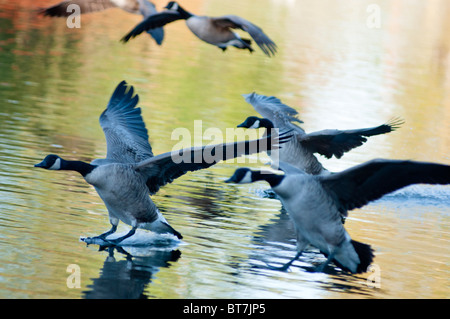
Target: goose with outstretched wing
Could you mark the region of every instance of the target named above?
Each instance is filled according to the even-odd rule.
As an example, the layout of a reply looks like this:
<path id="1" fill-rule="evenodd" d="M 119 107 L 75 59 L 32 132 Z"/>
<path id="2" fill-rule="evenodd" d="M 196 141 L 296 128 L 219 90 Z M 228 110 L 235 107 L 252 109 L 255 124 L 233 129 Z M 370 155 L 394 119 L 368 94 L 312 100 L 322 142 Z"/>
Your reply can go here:
<path id="1" fill-rule="evenodd" d="M 286 270 L 297 260 L 308 245 L 314 246 L 327 256 L 326 262 L 320 265 L 316 270 L 323 271 L 325 266 L 332 261 L 343 269 L 355 273 L 364 273 L 372 262 L 374 257 L 373 250 L 370 246 L 352 239 L 344 227 L 341 216 L 347 216 L 347 211 L 365 206 L 387 194 L 412 184 L 450 184 L 450 166 L 445 164 L 400 160 L 376 159 L 337 173 L 325 175 L 315 175 L 307 174 L 287 163 L 281 162 L 280 167 L 286 174 L 281 174 L 270 172 L 253 171 L 248 168 L 239 168 L 226 182 L 239 184 L 266 181 L 277 195 L 294 223 L 297 237 L 297 253 L 295 257 L 281 267 L 271 269 Z"/>
<path id="2" fill-rule="evenodd" d="M 75 13 L 73 5 L 76 5 L 80 10 L 80 14 L 84 14 L 106 10 L 112 8 L 119 8 L 129 13 L 142 15 L 144 20 L 149 17 L 158 13 L 154 4 L 147 0 L 66 0 L 49 7 L 40 9 L 39 13 L 45 16 L 56 17 L 69 17 Z M 148 31 L 158 45 L 161 45 L 164 38 L 164 31 L 162 27 L 158 27 Z"/>
<path id="3" fill-rule="evenodd" d="M 347 152 L 362 145 L 367 141 L 367 137 L 388 133 L 394 131 L 404 122 L 399 119 L 395 119 L 387 123 L 374 127 L 349 130 L 344 130 L 330 129 L 307 133 L 299 126 L 294 122 L 303 123 L 298 117 L 298 112 L 291 107 L 282 103 L 277 97 L 261 95 L 253 92 L 253 93 L 243 95 L 245 99 L 264 118 L 259 118 L 255 116 L 250 116 L 242 123 L 238 127 L 250 128 L 254 129 L 264 127 L 269 131 L 274 127 L 282 131 L 288 130 L 292 131 L 293 137 L 276 155 L 274 162 L 286 162 L 310 174 L 316 175 L 321 174 L 329 174 L 329 171 L 324 168 L 315 155 L 319 154 L 329 158 L 333 157 L 340 158 Z"/>
<path id="4" fill-rule="evenodd" d="M 248 33 L 264 53 L 269 57 L 274 55 L 277 50 L 276 44 L 263 32 L 261 28 L 247 20 L 238 16 L 232 15 L 227 15 L 219 17 L 198 16 L 187 11 L 176 2 L 172 1 L 165 7 L 166 10 L 151 16 L 141 22 L 127 34 L 122 39 L 123 42 L 127 42 L 131 39 L 146 31 L 152 30 L 178 20 L 185 20 L 187 26 L 192 33 L 205 42 L 216 46 L 225 51 L 229 45 L 241 49 L 246 49 L 253 53 L 254 50 L 251 45 L 251 40 L 240 37 L 233 29 L 239 29 Z"/>
<path id="5" fill-rule="evenodd" d="M 100 123 L 105 135 L 107 146 L 107 154 L 105 159 L 96 159 L 89 163 L 78 161 L 65 160 L 58 156 L 53 154 L 46 156 L 44 160 L 34 166 L 51 170 L 71 170 L 79 172 L 89 184 L 93 185 L 108 209 L 109 219 L 112 226 L 110 230 L 94 238 L 105 240 L 113 244 L 117 244 L 134 234 L 138 227 L 159 233 L 170 233 L 181 239 L 182 235 L 171 226 L 160 212 L 149 195 L 154 194 L 163 186 L 188 172 L 207 168 L 221 161 L 259 152 L 276 149 L 291 137 L 285 133 L 273 138 L 269 136 L 256 140 L 211 145 L 187 148 L 154 156 L 148 138 L 148 133 L 141 115 L 141 110 L 138 106 L 138 95 L 134 95 L 133 86 L 128 87 L 123 80 L 116 88 L 105 111 L 100 115 Z M 107 236 L 115 232 L 120 220 L 133 228 L 125 235 L 113 240 L 107 240 Z"/>

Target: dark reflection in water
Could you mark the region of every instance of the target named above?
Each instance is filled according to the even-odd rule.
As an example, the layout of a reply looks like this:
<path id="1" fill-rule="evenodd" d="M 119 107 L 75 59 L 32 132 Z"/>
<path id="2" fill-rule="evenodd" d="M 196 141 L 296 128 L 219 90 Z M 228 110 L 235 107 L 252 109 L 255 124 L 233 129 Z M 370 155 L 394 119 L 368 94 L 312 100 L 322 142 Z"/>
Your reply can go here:
<path id="1" fill-rule="evenodd" d="M 279 213 L 267 224 L 260 226 L 260 230 L 257 234 L 261 237 L 255 237 L 255 242 L 259 242 L 260 244 L 269 243 L 291 244 L 294 243 L 295 245 L 295 232 L 294 225 L 291 220 L 289 216 L 282 207 Z"/>
<path id="2" fill-rule="evenodd" d="M 210 172 L 204 171 L 202 174 L 202 179 L 190 177 L 190 184 L 186 186 L 186 192 L 181 195 L 177 194 L 170 195 L 172 201 L 176 199 L 178 201 L 182 203 L 187 204 L 191 207 L 195 208 L 199 218 L 207 220 L 226 215 L 221 204 L 228 201 L 226 197 L 226 192 L 219 186 L 215 180 L 217 177 Z"/>
<path id="3" fill-rule="evenodd" d="M 108 250 L 108 255 L 100 272 L 100 278 L 92 278 L 93 284 L 86 286 L 90 289 L 83 292 L 83 297 L 87 299 L 145 299 L 149 297 L 144 291 L 156 273 L 162 268 L 166 268 L 170 267 L 171 263 L 177 261 L 180 257 L 182 253 L 178 250 L 173 250 L 169 251 L 161 250 L 148 251 L 146 256 L 134 256 L 121 247 L 100 247 L 100 250 Z M 116 253 L 125 255 L 125 259 L 116 261 Z"/>

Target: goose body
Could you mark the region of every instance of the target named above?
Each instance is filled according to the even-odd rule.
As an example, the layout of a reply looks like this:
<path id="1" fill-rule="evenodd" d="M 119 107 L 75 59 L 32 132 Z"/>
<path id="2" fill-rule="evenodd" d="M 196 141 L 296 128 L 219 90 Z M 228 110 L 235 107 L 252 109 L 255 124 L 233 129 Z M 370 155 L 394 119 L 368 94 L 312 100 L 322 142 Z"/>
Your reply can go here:
<path id="1" fill-rule="evenodd" d="M 282 131 L 287 130 L 291 130 L 293 137 L 277 154 L 278 158 L 273 158 L 274 162 L 285 162 L 309 174 L 318 175 L 330 173 L 319 161 L 315 154 L 319 154 L 329 158 L 333 157 L 341 158 L 344 153 L 362 145 L 367 141 L 367 137 L 388 133 L 398 128 L 403 122 L 399 120 L 394 120 L 385 124 L 375 127 L 350 130 L 341 130 L 329 129 L 310 133 L 306 133 L 302 128 L 293 122 L 304 123 L 298 119 L 298 112 L 294 109 L 284 104 L 277 97 L 260 95 L 255 93 L 243 95 L 247 103 L 251 104 L 258 113 L 266 120 L 253 116 L 247 118 L 239 127 L 252 128 L 257 128 L 264 127 L 268 130 L 276 127 Z"/>
<path id="2" fill-rule="evenodd" d="M 163 26 L 171 22 L 179 20 L 185 20 L 187 26 L 192 33 L 205 42 L 216 46 L 225 51 L 229 45 L 241 49 L 246 49 L 252 52 L 254 51 L 251 45 L 251 40 L 242 38 L 232 29 L 240 29 L 249 33 L 249 34 L 265 54 L 270 57 L 276 53 L 276 45 L 260 28 L 247 20 L 235 15 L 227 15 L 219 17 L 198 16 L 187 11 L 177 3 L 171 0 L 166 7 L 166 10 L 151 16 L 144 20 L 126 35 L 122 39 L 123 42 L 127 42 L 131 39 L 146 31 Z"/>
<path id="3" fill-rule="evenodd" d="M 105 135 L 107 144 L 107 156 L 103 159 L 96 159 L 89 163 L 65 160 L 58 156 L 53 154 L 46 156 L 44 160 L 34 166 L 51 170 L 71 170 L 79 172 L 89 184 L 93 185 L 107 208 L 112 229 L 96 237 L 103 239 L 116 231 L 119 220 L 133 227 L 129 233 L 110 242 L 116 244 L 133 235 L 137 227 L 161 233 L 169 233 L 181 238 L 181 234 L 171 227 L 151 199 L 149 195 L 155 194 L 159 188 L 190 171 L 207 168 L 219 162 L 246 154 L 250 154 L 271 149 L 277 149 L 279 144 L 283 143 L 291 137 L 283 136 L 274 139 L 270 137 L 258 140 L 195 147 L 169 152 L 154 156 L 148 138 L 148 133 L 141 115 L 141 109 L 136 107 L 138 100 L 138 95 L 132 95 L 134 91 L 132 85 L 127 91 L 127 84 L 123 81 L 116 88 L 105 111 L 100 115 L 100 123 Z M 203 154 L 210 154 L 209 158 Z"/>
<path id="4" fill-rule="evenodd" d="M 368 245 L 352 240 L 341 221 L 341 215 L 346 215 L 348 210 L 361 207 L 389 193 L 406 186 L 419 183 L 436 184 L 450 184 L 450 166 L 441 164 L 421 162 L 379 159 L 370 161 L 338 173 L 326 175 L 313 175 L 307 174 L 286 163 L 280 163 L 288 173 L 283 175 L 241 168 L 235 171 L 234 175 L 225 182 L 242 183 L 249 183 L 259 181 L 267 181 L 278 196 L 295 225 L 297 240 L 297 255 L 280 269 L 286 270 L 301 254 L 304 249 L 310 244 L 316 247 L 328 257 L 327 261 L 318 268 L 322 271 L 326 264 L 333 261 L 345 270 L 355 273 L 365 272 L 373 259 L 373 249 Z"/>
<path id="5" fill-rule="evenodd" d="M 190 31 L 200 39 L 210 44 L 215 45 L 225 50 L 228 45 L 235 46 L 239 48 L 250 48 L 242 41 L 238 35 L 230 31 L 230 32 L 224 29 L 219 29 L 215 27 L 214 23 L 214 19 L 206 16 L 196 16 L 194 15 L 186 20 L 186 24 Z"/>
<path id="6" fill-rule="evenodd" d="M 164 223 L 167 223 L 158 210 L 156 206 L 150 198 L 149 193 L 144 186 L 146 182 L 145 177 L 137 171 L 132 164 L 122 164 L 115 163 L 97 166 L 92 172 L 85 176 L 85 180 L 90 184 L 94 186 L 97 192 L 104 202 L 112 219 L 119 220 L 133 227 L 154 230 L 152 227 L 163 227 L 159 223 L 155 223 L 157 220 Z M 177 237 L 182 238 L 178 234 Z"/>
<path id="7" fill-rule="evenodd" d="M 45 16 L 58 17 L 67 17 L 73 14 L 73 10 L 69 6 L 74 4 L 79 6 L 81 14 L 84 14 L 101 11 L 117 7 L 129 13 L 142 15 L 144 20 L 145 19 L 157 13 L 155 5 L 151 2 L 147 0 L 66 0 L 52 6 L 39 10 L 39 13 Z M 164 31 L 162 27 L 160 27 L 148 31 L 158 45 L 161 45 L 164 38 Z"/>
<path id="8" fill-rule="evenodd" d="M 182 235 L 170 226 L 149 196 L 150 193 L 146 185 L 146 180 L 145 176 L 136 170 L 136 165 L 131 164 L 113 163 L 107 163 L 100 165 L 96 165 L 75 161 L 71 161 L 65 160 L 56 155 L 48 155 L 44 161 L 34 166 L 54 170 L 71 170 L 79 172 L 84 178 L 86 182 L 92 185 L 95 189 L 107 208 L 109 215 L 109 219 L 112 226 L 111 230 L 97 237 L 106 240 L 107 236 L 115 232 L 120 221 L 128 225 L 132 226 L 132 230 L 124 236 L 116 240 L 110 242 L 116 244 L 129 237 L 134 234 L 137 228 L 145 229 L 159 233 L 170 233 L 181 239 Z"/>

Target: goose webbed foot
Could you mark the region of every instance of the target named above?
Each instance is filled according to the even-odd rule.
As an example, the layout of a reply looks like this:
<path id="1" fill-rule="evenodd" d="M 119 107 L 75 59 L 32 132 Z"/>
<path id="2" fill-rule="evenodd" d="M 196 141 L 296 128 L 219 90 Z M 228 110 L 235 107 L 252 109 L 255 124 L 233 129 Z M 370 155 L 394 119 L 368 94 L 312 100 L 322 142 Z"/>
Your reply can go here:
<path id="1" fill-rule="evenodd" d="M 313 268 L 313 271 L 316 272 L 324 272 L 325 269 L 328 265 L 334 258 L 335 253 L 333 251 L 327 258 L 327 260 L 323 263 Z"/>
<path id="2" fill-rule="evenodd" d="M 268 268 L 272 270 L 281 271 L 287 271 L 289 268 L 293 263 L 295 261 L 301 256 L 302 252 L 298 252 L 295 257 L 285 264 L 280 267 L 276 267 L 268 265 Z"/>
<path id="3" fill-rule="evenodd" d="M 125 239 L 130 237 L 135 234 L 137 227 L 133 227 L 128 233 L 123 236 L 119 237 L 120 238 L 110 239 L 103 239 L 108 243 L 114 245 L 116 245 L 123 241 Z"/>
<path id="4" fill-rule="evenodd" d="M 115 232 L 116 232 L 117 228 L 117 225 L 112 225 L 112 228 L 108 231 L 95 237 L 90 238 L 93 239 L 98 239 L 105 240 L 106 242 L 106 237 L 111 234 Z"/>
<path id="5" fill-rule="evenodd" d="M 81 240 L 85 242 L 89 245 L 90 244 L 94 244 L 100 241 L 101 242 L 107 242 L 106 237 L 111 234 L 115 232 L 117 229 L 117 225 L 112 225 L 112 228 L 108 231 L 97 236 L 91 237 L 81 238 Z"/>
<path id="6" fill-rule="evenodd" d="M 290 263 L 287 263 L 282 266 L 278 267 L 269 265 L 268 263 L 267 266 L 270 270 L 279 271 L 280 271 L 284 272 L 288 270 L 292 263 L 288 262 Z"/>

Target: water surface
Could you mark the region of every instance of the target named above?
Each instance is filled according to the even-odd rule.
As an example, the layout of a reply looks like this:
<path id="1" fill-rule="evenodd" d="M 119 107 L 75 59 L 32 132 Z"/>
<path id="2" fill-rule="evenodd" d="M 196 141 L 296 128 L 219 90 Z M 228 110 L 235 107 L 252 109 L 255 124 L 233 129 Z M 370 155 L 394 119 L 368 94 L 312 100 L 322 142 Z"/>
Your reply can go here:
<path id="1" fill-rule="evenodd" d="M 307 132 L 329 128 L 347 129 L 380 125 L 395 117 L 402 117 L 406 124 L 391 134 L 371 138 L 365 145 L 348 153 L 341 159 L 321 160 L 329 170 L 338 171 L 374 158 L 409 159 L 450 163 L 450 40 L 448 33 L 450 14 L 448 1 L 319 0 L 279 1 L 181 1 L 192 12 L 211 15 L 237 14 L 257 23 L 277 44 L 280 52 L 273 58 L 267 58 L 258 48 L 253 54 L 231 48 L 225 52 L 197 40 L 180 21 L 167 26 L 165 43 L 159 48 L 145 34 L 124 45 L 117 41 L 141 19 L 116 9 L 81 17 L 81 29 L 67 29 L 64 19 L 53 19 L 36 16 L 35 9 L 48 1 L 0 1 L 0 298 L 372 298 L 449 298 L 450 191 L 448 187 L 416 185 L 404 189 L 351 213 L 345 225 L 353 239 L 371 244 L 375 250 L 375 263 L 381 271 L 380 288 L 367 287 L 369 273 L 353 276 L 332 267 L 327 273 L 310 273 L 305 269 L 326 260 L 312 248 L 287 272 L 270 271 L 266 266 L 284 263 L 295 255 L 295 239 L 290 221 L 277 200 L 262 197 L 266 184 L 230 185 L 222 183 L 243 163 L 220 163 L 210 169 L 189 173 L 163 188 L 152 198 L 168 220 L 185 238 L 179 245 L 99 251 L 96 245 L 87 246 L 78 238 L 100 234 L 109 228 L 106 208 L 94 190 L 77 173 L 37 170 L 32 166 L 50 152 L 70 159 L 91 160 L 105 155 L 106 147 L 98 119 L 116 85 L 124 79 L 136 88 L 155 155 L 170 150 L 178 141 L 170 139 L 174 128 L 186 128 L 199 139 L 207 128 L 218 128 L 224 132 L 255 113 L 240 95 L 251 92 L 276 96 L 298 110 Z M 77 264 L 81 271 L 81 288 L 67 288 L 67 266 Z M 379 24 L 367 23 L 373 13 L 370 4 L 379 10 Z M 202 120 L 203 131 L 194 134 L 194 120 Z M 159 9 L 166 1 L 154 1 Z M 121 223 L 120 233 L 129 229 Z M 259 161 L 251 167 L 264 166 Z"/>

